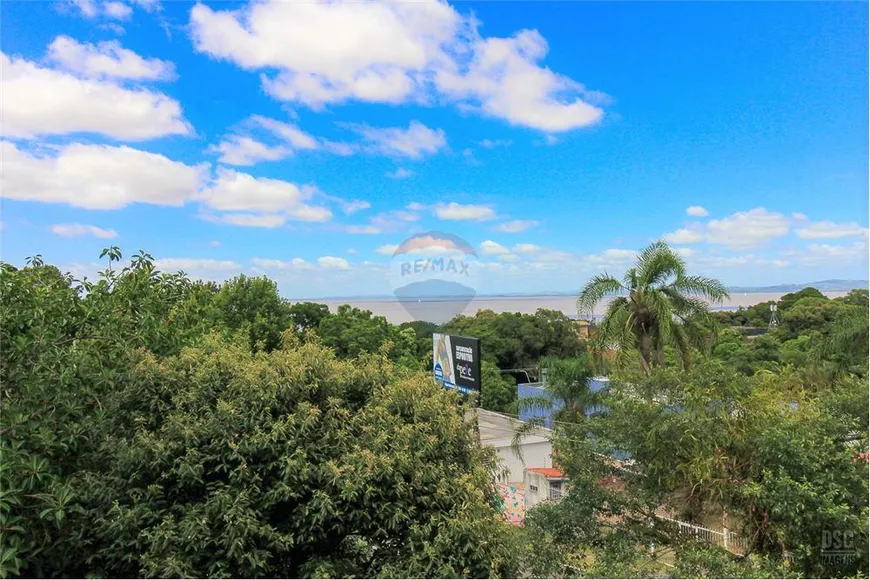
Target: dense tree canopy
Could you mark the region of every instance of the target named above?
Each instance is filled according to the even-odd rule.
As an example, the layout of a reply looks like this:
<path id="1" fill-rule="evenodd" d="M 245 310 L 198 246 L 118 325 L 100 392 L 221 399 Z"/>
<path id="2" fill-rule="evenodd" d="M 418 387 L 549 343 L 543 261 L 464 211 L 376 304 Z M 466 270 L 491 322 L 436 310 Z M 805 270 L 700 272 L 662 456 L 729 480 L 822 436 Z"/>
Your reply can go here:
<path id="1" fill-rule="evenodd" d="M 238 278 L 219 288 L 156 272 L 148 256 L 139 254 L 128 268 L 108 269 L 97 282 L 79 283 L 37 260 L 21 270 L 5 264 L 0 271 L 0 340 L 4 346 L 0 367 L 2 381 L 0 499 L 0 570 L 3 576 L 180 576 L 289 577 L 314 576 L 459 577 L 515 576 L 515 557 L 508 549 L 492 483 L 496 466 L 492 452 L 480 447 L 455 393 L 439 388 L 425 374 L 394 364 L 378 341 L 406 338 L 413 352 L 414 339 L 368 314 L 346 308 L 335 315 L 336 325 L 324 325 L 326 348 L 317 335 L 296 335 L 300 322 L 275 337 L 274 331 L 291 323 L 283 302 L 273 300 L 273 285 L 262 279 Z M 359 326 L 361 341 L 341 332 L 342 323 Z M 111 250 L 111 267 L 121 258 Z"/>
<path id="2" fill-rule="evenodd" d="M 595 577 L 698 576 L 703 577 L 858 576 L 867 574 L 868 304 L 866 289 L 832 300 L 811 289 L 787 295 L 778 303 L 781 325 L 759 336 L 747 336 L 744 325 L 768 325 L 769 304 L 715 316 L 724 328 L 715 334 L 708 311 L 685 307 L 675 290 L 703 282 L 679 273 L 660 247 L 647 256 L 650 271 L 675 274 L 669 284 L 641 268 L 629 276 L 636 300 L 624 305 L 629 316 L 660 294 L 673 303 L 671 324 L 716 341 L 683 345 L 650 326 L 650 373 L 638 365 L 614 368 L 608 390 L 591 393 L 592 365 L 574 322 L 560 313 L 541 309 L 533 315 L 484 311 L 455 318 L 442 328 L 421 321 L 396 326 L 364 309 L 287 302 L 269 279 L 239 276 L 219 285 L 159 272 L 142 251 L 124 267 L 118 248 L 107 248 L 107 267 L 96 280 L 76 280 L 35 257 L 23 269 L 0 263 L 0 529 L 0 576 L 475 577 Z M 481 447 L 459 397 L 431 380 L 431 333 L 437 330 L 481 338 L 483 407 L 515 413 L 517 380 L 507 369 L 526 368 L 533 378 L 546 366 L 550 396 L 563 404 L 552 434 L 554 463 L 569 477 L 567 497 L 531 509 L 521 530 L 505 524 L 493 485 L 499 467 L 494 452 Z M 747 554 L 740 558 L 717 547 L 689 543 L 656 514 L 664 510 L 704 526 L 727 526 L 748 540 Z M 834 532 L 850 539 L 855 558 L 826 559 L 822 539 Z"/>

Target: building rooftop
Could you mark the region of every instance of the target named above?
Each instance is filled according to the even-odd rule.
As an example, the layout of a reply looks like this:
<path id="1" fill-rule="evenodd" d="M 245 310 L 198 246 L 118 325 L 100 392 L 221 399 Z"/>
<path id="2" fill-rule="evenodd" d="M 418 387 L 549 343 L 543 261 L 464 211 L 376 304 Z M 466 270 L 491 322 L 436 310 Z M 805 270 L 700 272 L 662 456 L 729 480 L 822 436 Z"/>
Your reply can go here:
<path id="1" fill-rule="evenodd" d="M 548 478 L 564 478 L 564 474 L 560 470 L 556 468 L 550 468 L 536 467 L 534 468 L 526 468 L 526 471 L 537 473 L 543 475 Z"/>

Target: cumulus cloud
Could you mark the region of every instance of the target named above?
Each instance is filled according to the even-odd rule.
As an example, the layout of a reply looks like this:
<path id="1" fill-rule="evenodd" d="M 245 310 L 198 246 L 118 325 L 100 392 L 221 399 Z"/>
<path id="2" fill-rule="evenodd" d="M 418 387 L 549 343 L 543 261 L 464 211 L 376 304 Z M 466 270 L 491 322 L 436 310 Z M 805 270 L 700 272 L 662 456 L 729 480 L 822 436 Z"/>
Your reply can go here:
<path id="1" fill-rule="evenodd" d="M 538 246 L 533 244 L 527 243 L 518 243 L 513 246 L 512 250 L 517 253 L 524 254 L 531 254 L 536 252 L 542 249 Z"/>
<path id="2" fill-rule="evenodd" d="M 142 88 L 127 88 L 108 80 L 78 78 L 70 73 L 43 67 L 25 59 L 0 53 L 0 92 L 4 96 L 0 101 L 0 116 L 3 120 L 4 135 L 13 138 L 32 138 L 47 135 L 78 133 L 95 133 L 123 140 L 145 140 L 168 135 L 187 135 L 193 130 L 185 120 L 178 102 L 163 94 Z M 116 74 L 149 74 L 135 71 L 128 61 L 110 63 L 110 59 L 80 66 L 102 68 Z"/>
<path id="3" fill-rule="evenodd" d="M 72 144 L 63 146 L 47 153 L 35 153 L 19 150 L 16 145 L 8 141 L 1 141 L 0 146 L 3 162 L 3 171 L 0 177 L 3 197 L 14 200 L 60 203 L 91 209 L 119 209 L 133 203 L 143 203 L 178 207 L 193 198 L 207 174 L 205 166 L 191 166 L 171 160 L 164 156 L 139 150 L 126 146 Z"/>
<path id="4" fill-rule="evenodd" d="M 385 244 L 378 247 L 375 251 L 376 253 L 384 255 L 393 255 L 398 248 L 398 244 Z"/>
<path id="5" fill-rule="evenodd" d="M 283 146 L 269 146 L 250 137 L 238 135 L 229 135 L 217 145 L 211 146 L 207 151 L 220 154 L 219 161 L 225 164 L 239 166 L 249 166 L 264 161 L 274 161 L 283 159 L 289 156 L 293 151 Z"/>
<path id="6" fill-rule="evenodd" d="M 708 222 L 706 226 L 708 243 L 720 244 L 735 249 L 750 249 L 758 247 L 773 239 L 787 235 L 789 231 L 789 219 L 782 214 L 768 211 L 764 208 L 760 207 L 748 211 L 737 212 L 725 218 Z"/>
<path id="7" fill-rule="evenodd" d="M 803 228 L 797 230 L 797 237 L 804 239 L 833 239 L 849 237 L 868 236 L 868 229 L 853 222 L 843 224 L 839 224 L 829 221 L 823 221 L 810 224 Z"/>
<path id="8" fill-rule="evenodd" d="M 666 242 L 673 244 L 688 244 L 700 242 L 704 239 L 703 233 L 697 230 L 683 228 L 666 234 L 663 237 Z"/>
<path id="9" fill-rule="evenodd" d="M 319 266 L 325 269 L 342 270 L 347 270 L 350 266 L 347 260 L 341 257 L 327 256 L 319 257 L 317 261 Z"/>
<path id="10" fill-rule="evenodd" d="M 346 214 L 351 215 L 359 211 L 370 208 L 371 206 L 370 202 L 361 200 L 351 200 L 342 204 L 342 211 Z"/>
<path id="11" fill-rule="evenodd" d="M 264 178 L 257 178 L 251 175 L 224 168 L 218 168 L 216 178 L 197 194 L 197 199 L 210 208 L 219 212 L 250 212 L 248 213 L 229 213 L 217 219 L 236 225 L 268 227 L 278 227 L 288 220 L 315 222 L 324 222 L 331 219 L 332 213 L 328 208 L 307 203 L 319 192 L 312 186 L 306 185 L 300 186 L 286 181 Z"/>
<path id="12" fill-rule="evenodd" d="M 112 239 L 118 237 L 117 231 L 110 229 L 104 229 L 93 225 L 75 224 L 56 224 L 51 226 L 51 231 L 62 237 L 93 236 L 100 239 Z"/>
<path id="13" fill-rule="evenodd" d="M 407 129 L 400 127 L 378 128 L 360 124 L 348 125 L 350 129 L 360 134 L 365 142 L 364 147 L 369 151 L 378 153 L 393 157 L 402 157 L 414 160 L 418 160 L 429 155 L 433 155 L 447 146 L 446 133 L 440 129 L 431 129 L 416 121 L 411 121 Z"/>
<path id="14" fill-rule="evenodd" d="M 468 220 L 478 221 L 492 219 L 496 217 L 495 209 L 487 205 L 479 205 L 471 204 L 465 205 L 455 202 L 451 202 L 446 204 L 441 203 L 434 206 L 434 213 L 439 219 L 455 221 Z"/>
<path id="15" fill-rule="evenodd" d="M 264 90 L 277 99 L 301 103 L 313 108 L 351 100 L 395 104 L 410 102 L 430 102 L 438 98 L 456 102 L 459 106 L 503 119 L 512 124 L 554 133 L 594 124 L 602 119 L 603 111 L 598 105 L 608 100 L 603 94 L 587 90 L 583 85 L 540 64 L 548 50 L 546 41 L 536 30 L 524 30 L 508 38 L 485 38 L 478 33 L 479 24 L 472 15 L 462 16 L 446 2 L 381 3 L 341 1 L 325 3 L 287 2 L 274 0 L 251 3 L 240 10 L 216 10 L 199 3 L 191 11 L 189 22 L 195 49 L 217 59 L 229 61 L 246 70 L 261 71 Z"/>
<path id="16" fill-rule="evenodd" d="M 436 71 L 435 83 L 439 91 L 487 115 L 504 119 L 514 125 L 534 128 L 551 133 L 560 132 L 596 124 L 603 118 L 603 110 L 591 103 L 604 100 L 604 95 L 587 91 L 583 85 L 538 64 L 548 53 L 548 43 L 537 30 L 524 30 L 509 38 L 485 38 L 478 36 L 471 42 L 470 51 Z"/>
<path id="17" fill-rule="evenodd" d="M 386 176 L 390 178 L 399 180 L 411 177 L 415 174 L 414 171 L 403 168 L 398 168 L 394 171 L 386 173 Z"/>
<path id="18" fill-rule="evenodd" d="M 128 20 L 132 15 L 133 11 L 131 7 L 121 2 L 115 1 L 111 1 L 109 2 L 105 2 L 103 6 L 103 11 L 106 16 L 113 19 L 122 20 Z"/>
<path id="19" fill-rule="evenodd" d="M 479 245 L 482 254 L 486 255 L 491 256 L 505 255 L 510 254 L 510 250 L 498 243 L 494 241 L 490 240 L 486 240 Z"/>
<path id="20" fill-rule="evenodd" d="M 87 77 L 127 79 L 132 80 L 172 80 L 175 75 L 174 64 L 155 58 L 144 58 L 134 52 L 122 47 L 119 41 L 107 41 L 96 44 L 81 43 L 67 36 L 62 35 L 55 38 L 48 48 L 47 58 L 68 71 Z"/>
<path id="21" fill-rule="evenodd" d="M 497 225 L 494 229 L 497 231 L 504 233 L 517 233 L 522 232 L 532 227 L 536 226 L 539 222 L 535 220 L 513 220 Z"/>
<path id="22" fill-rule="evenodd" d="M 696 205 L 692 205 L 686 209 L 686 214 L 690 216 L 697 217 L 704 217 L 709 215 L 709 212 L 704 207 Z"/>
<path id="23" fill-rule="evenodd" d="M 275 259 L 269 259 L 254 258 L 250 261 L 254 265 L 265 270 L 310 270 L 315 267 L 309 262 L 300 258 L 294 258 L 288 261 L 283 261 Z"/>
<path id="24" fill-rule="evenodd" d="M 489 149 L 500 147 L 507 147 L 514 143 L 510 140 L 494 139 L 484 139 L 480 141 L 477 144 L 484 148 Z"/>
<path id="25" fill-rule="evenodd" d="M 211 146 L 207 151 L 220 154 L 219 162 L 237 166 L 251 166 L 263 161 L 277 161 L 292 156 L 296 151 L 320 149 L 323 145 L 318 140 L 295 125 L 258 115 L 253 115 L 237 127 L 237 131 L 224 137 L 219 144 Z M 254 137 L 250 133 L 259 130 L 265 131 L 273 140 L 277 139 L 281 143 L 274 145 L 269 145 Z"/>
<path id="26" fill-rule="evenodd" d="M 182 270 L 188 273 L 202 271 L 235 271 L 240 269 L 241 265 L 235 261 L 227 260 L 202 259 L 194 258 L 163 258 L 155 261 L 155 266 L 159 269 L 165 271 L 175 271 Z"/>

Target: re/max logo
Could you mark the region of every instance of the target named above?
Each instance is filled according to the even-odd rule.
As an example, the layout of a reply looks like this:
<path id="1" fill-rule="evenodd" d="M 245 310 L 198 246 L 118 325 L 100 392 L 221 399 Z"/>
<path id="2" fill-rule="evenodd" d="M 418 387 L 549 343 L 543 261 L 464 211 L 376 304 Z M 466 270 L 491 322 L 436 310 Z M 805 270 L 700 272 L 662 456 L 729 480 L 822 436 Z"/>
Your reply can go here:
<path id="1" fill-rule="evenodd" d="M 411 262 L 405 262 L 401 264 L 401 276 L 404 276 L 429 271 L 452 272 L 461 275 L 470 276 L 468 263 L 451 259 L 435 258 L 430 258 L 426 259 L 418 259 Z"/>

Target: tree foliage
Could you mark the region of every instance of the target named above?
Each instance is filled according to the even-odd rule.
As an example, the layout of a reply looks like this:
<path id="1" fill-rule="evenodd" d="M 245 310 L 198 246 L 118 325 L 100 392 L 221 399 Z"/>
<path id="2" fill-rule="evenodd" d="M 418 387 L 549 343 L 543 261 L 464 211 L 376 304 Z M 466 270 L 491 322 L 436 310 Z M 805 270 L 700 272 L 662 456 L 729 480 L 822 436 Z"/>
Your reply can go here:
<path id="1" fill-rule="evenodd" d="M 670 345 L 679 353 L 684 366 L 688 367 L 693 347 L 704 351 L 710 343 L 710 334 L 715 328 L 714 321 L 708 310 L 707 301 L 716 303 L 729 295 L 726 289 L 719 280 L 688 274 L 682 257 L 663 242 L 655 242 L 640 252 L 635 266 L 627 271 L 621 281 L 605 273 L 592 278 L 581 291 L 577 303 L 579 312 L 590 314 L 603 298 L 611 297 L 605 314 L 596 331 L 601 346 L 617 348 L 624 361 L 634 352 L 644 373 L 648 374 L 653 366 L 663 366 L 665 362 L 665 348 Z"/>
<path id="2" fill-rule="evenodd" d="M 273 292 L 275 286 L 263 279 L 238 278 L 221 287 L 190 282 L 184 275 L 158 273 L 148 254 L 137 254 L 129 266 L 119 267 L 120 251 L 108 249 L 109 265 L 98 281 L 76 281 L 35 258 L 26 268 L 0 267 L 0 339 L 3 345 L 0 463 L 0 572 L 4 576 L 319 576 L 454 577 L 515 576 L 515 557 L 506 543 L 492 483 L 496 467 L 493 453 L 480 447 L 455 393 L 436 387 L 427 375 L 393 363 L 391 340 L 403 339 L 412 353 L 415 338 L 363 313 L 346 310 L 320 319 L 336 316 L 339 324 L 325 326 L 332 348 L 313 333 L 298 335 L 300 321 Z M 339 329 L 342 319 L 372 332 L 356 342 Z"/>

